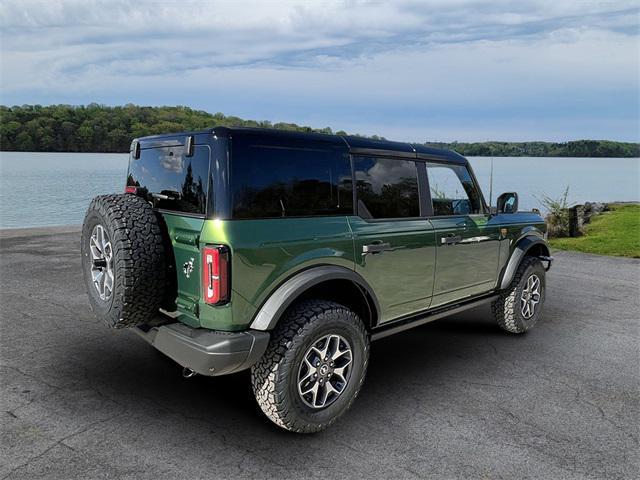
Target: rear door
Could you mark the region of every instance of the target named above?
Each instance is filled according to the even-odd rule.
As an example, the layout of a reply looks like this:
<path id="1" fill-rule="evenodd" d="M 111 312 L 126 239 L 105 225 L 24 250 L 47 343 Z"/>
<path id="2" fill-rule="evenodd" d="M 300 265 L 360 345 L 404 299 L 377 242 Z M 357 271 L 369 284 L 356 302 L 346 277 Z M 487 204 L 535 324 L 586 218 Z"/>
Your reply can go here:
<path id="1" fill-rule="evenodd" d="M 127 185 L 143 189 L 143 193 L 161 215 L 164 221 L 167 262 L 169 266 L 169 278 L 175 294 L 168 298 L 165 307 L 169 310 L 176 310 L 181 315 L 180 320 L 197 327 L 199 323 L 197 317 L 197 307 L 200 294 L 200 254 L 198 241 L 207 213 L 207 200 L 210 181 L 209 163 L 211 148 L 207 145 L 194 145 L 192 154 L 188 155 L 183 144 L 157 148 L 142 148 L 138 159 L 131 158 L 127 181 Z"/>
<path id="2" fill-rule="evenodd" d="M 462 164 L 428 162 L 426 166 L 433 211 L 430 220 L 434 227 L 437 247 L 436 258 L 436 271 L 432 307 L 434 307 L 484 293 L 494 289 L 497 281 L 500 246 L 500 226 L 488 225 L 489 215 L 485 210 L 480 192 L 467 166 Z"/>
<path id="3" fill-rule="evenodd" d="M 356 270 L 372 287 L 380 303 L 382 323 L 423 310 L 429 307 L 433 286 L 433 278 L 435 266 L 435 241 L 433 227 L 425 217 L 424 204 L 420 196 L 420 188 L 426 188 L 426 176 L 423 164 L 412 159 L 353 156 L 356 187 L 357 216 L 348 217 L 355 244 Z"/>

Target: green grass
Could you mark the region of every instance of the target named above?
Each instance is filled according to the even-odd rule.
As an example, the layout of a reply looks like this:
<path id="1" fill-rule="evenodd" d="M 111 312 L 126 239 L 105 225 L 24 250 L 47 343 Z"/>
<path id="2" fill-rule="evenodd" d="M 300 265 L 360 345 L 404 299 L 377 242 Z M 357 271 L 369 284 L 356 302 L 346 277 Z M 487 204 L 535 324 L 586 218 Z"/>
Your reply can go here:
<path id="1" fill-rule="evenodd" d="M 611 205 L 611 211 L 593 217 L 590 224 L 586 225 L 584 236 L 573 238 L 562 238 L 550 239 L 550 245 L 554 248 L 562 250 L 572 250 L 596 254 L 640 258 L 640 205 L 634 204 Z"/>

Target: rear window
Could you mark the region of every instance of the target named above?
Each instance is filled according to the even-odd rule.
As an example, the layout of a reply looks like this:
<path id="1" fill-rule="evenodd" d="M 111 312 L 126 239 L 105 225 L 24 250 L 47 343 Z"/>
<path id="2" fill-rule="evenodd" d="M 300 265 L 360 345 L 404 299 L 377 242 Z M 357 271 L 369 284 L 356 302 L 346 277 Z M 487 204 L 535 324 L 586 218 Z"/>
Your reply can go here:
<path id="1" fill-rule="evenodd" d="M 350 162 L 347 152 L 329 147 L 286 147 L 275 145 L 253 144 L 250 139 L 234 139 L 232 145 L 231 179 L 233 200 L 233 218 L 259 218 L 282 217 L 348 215 L 353 214 L 352 182 Z"/>
<path id="2" fill-rule="evenodd" d="M 195 146 L 193 155 L 189 157 L 184 155 L 184 148 L 180 146 L 141 150 L 139 159 L 130 159 L 127 186 L 134 186 L 146 189 L 149 197 L 154 198 L 154 203 L 157 208 L 193 214 L 206 214 L 206 203 L 209 181 L 209 154 L 210 150 L 208 146 Z"/>

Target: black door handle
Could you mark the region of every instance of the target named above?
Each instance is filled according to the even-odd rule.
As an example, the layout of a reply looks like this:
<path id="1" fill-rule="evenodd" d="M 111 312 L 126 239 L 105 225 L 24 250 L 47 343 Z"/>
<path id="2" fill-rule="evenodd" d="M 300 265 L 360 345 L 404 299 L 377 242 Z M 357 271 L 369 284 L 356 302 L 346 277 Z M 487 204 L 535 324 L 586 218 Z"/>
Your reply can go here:
<path id="1" fill-rule="evenodd" d="M 453 233 L 441 238 L 441 243 L 446 245 L 450 245 L 459 243 L 463 240 L 461 235 L 455 235 Z"/>
<path id="2" fill-rule="evenodd" d="M 391 249 L 390 243 L 376 243 L 372 244 L 364 245 L 362 247 L 363 256 L 370 253 L 373 254 L 378 254 Z"/>

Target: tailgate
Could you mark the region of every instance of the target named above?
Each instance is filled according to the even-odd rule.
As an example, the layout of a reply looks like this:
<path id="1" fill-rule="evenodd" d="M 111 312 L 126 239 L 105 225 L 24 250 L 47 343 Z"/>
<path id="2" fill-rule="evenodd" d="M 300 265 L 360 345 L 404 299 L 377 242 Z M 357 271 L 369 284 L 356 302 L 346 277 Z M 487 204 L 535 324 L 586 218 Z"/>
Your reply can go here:
<path id="1" fill-rule="evenodd" d="M 199 237 L 207 214 L 208 193 L 210 182 L 210 147 L 206 145 L 188 145 L 185 139 L 183 145 L 176 143 L 182 139 L 170 138 L 161 147 L 141 148 L 138 158 L 131 156 L 126 186 L 137 187 L 139 195 L 143 195 L 148 201 L 153 203 L 155 209 L 164 219 L 171 248 L 167 248 L 166 259 L 170 269 L 171 286 L 167 294 L 166 309 L 172 309 L 171 303 L 175 300 L 179 320 L 192 326 L 199 326 L 198 315 L 198 301 L 201 295 L 200 286 L 200 263 Z"/>
<path id="2" fill-rule="evenodd" d="M 175 274 L 177 295 L 176 299 L 177 313 L 182 314 L 178 319 L 187 324 L 195 327 L 199 326 L 198 313 L 198 301 L 200 297 L 201 255 L 199 248 L 199 237 L 204 223 L 204 219 L 186 217 L 164 211 L 162 214 L 165 221 L 173 249 L 173 259 L 167 259 L 175 268 Z"/>

